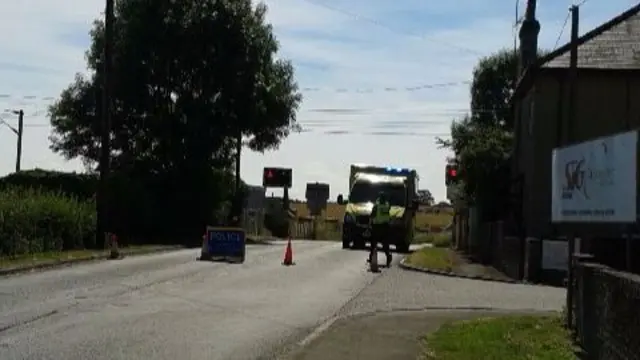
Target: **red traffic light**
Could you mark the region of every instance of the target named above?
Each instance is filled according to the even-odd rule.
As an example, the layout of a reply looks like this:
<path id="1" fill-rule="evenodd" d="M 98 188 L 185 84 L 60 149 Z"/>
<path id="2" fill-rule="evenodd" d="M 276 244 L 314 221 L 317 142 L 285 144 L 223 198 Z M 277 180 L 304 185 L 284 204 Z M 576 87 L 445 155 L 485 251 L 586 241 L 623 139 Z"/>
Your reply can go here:
<path id="1" fill-rule="evenodd" d="M 446 166 L 446 170 L 445 175 L 446 173 L 445 180 L 445 184 L 448 186 L 458 182 L 459 178 L 457 177 L 458 173 L 458 171 L 457 166 L 449 164 L 447 165 Z"/>
<path id="2" fill-rule="evenodd" d="M 271 170 L 267 170 L 265 175 L 266 175 L 267 178 L 272 178 L 273 176 L 273 172 Z"/>

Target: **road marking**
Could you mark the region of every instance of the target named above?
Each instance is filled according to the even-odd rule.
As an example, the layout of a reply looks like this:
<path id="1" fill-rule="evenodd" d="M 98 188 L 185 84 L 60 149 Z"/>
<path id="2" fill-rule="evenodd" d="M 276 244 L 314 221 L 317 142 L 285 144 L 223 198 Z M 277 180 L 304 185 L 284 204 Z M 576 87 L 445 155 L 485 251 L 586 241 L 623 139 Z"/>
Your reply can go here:
<path id="1" fill-rule="evenodd" d="M 341 316 L 334 316 L 317 327 L 307 336 L 297 344 L 301 347 L 305 347 L 315 339 L 319 337 L 323 333 L 331 327 L 335 322 L 341 318 Z"/>

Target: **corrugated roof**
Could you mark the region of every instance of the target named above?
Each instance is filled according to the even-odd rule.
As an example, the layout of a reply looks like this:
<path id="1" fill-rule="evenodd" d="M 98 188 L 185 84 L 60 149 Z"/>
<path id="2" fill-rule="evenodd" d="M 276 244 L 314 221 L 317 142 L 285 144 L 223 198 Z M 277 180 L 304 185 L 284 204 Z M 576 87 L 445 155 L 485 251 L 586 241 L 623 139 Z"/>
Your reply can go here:
<path id="1" fill-rule="evenodd" d="M 603 69 L 640 69 L 640 3 L 590 32 L 580 38 L 578 49 L 578 67 L 582 68 Z M 570 44 L 567 44 L 542 59 L 540 66 L 544 68 L 568 68 L 570 57 Z"/>

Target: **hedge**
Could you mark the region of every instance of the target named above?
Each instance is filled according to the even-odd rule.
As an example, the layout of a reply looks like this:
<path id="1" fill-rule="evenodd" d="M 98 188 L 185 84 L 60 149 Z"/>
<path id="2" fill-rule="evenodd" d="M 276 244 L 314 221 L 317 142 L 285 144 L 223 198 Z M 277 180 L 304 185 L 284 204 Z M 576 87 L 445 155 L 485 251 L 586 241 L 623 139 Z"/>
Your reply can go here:
<path id="1" fill-rule="evenodd" d="M 55 193 L 60 192 L 66 195 L 80 199 L 91 199 L 94 195 L 97 189 L 98 179 L 96 175 L 79 173 L 71 173 L 37 169 L 27 170 L 5 176 L 0 178 L 0 190 L 11 187 L 40 188 Z"/>
<path id="2" fill-rule="evenodd" d="M 175 173 L 155 175 L 148 171 L 136 169 L 129 171 L 113 171 L 108 179 L 109 209 L 107 228 L 117 234 L 121 242 L 127 244 L 173 244 L 200 245 L 200 237 L 206 225 L 222 223 L 225 211 L 228 207 L 233 193 L 233 174 L 220 170 L 215 170 L 210 174 L 191 178 Z M 95 217 L 95 207 L 84 202 L 94 203 L 98 182 L 97 176 L 93 174 L 71 173 L 34 169 L 11 174 L 0 179 L 0 193 L 9 189 L 11 193 L 24 190 L 31 194 L 36 194 L 64 198 L 63 203 L 69 201 L 83 208 L 90 209 L 92 218 Z M 16 225 L 11 231 L 12 242 L 23 243 L 27 240 L 15 240 L 26 237 L 20 234 L 33 230 L 23 230 Z M 2 238 L 8 236 L 0 232 L 0 254 L 6 251 L 17 251 Z M 22 226 L 33 227 L 34 216 L 30 222 L 22 222 Z M 17 247 L 34 248 L 34 244 Z"/>
<path id="3" fill-rule="evenodd" d="M 72 197 L 62 194 L 39 189 L 8 187 L 0 192 L 0 255 L 9 256 L 40 252 L 60 251 L 87 248 L 95 246 L 95 203 L 91 201 L 80 201 Z"/>

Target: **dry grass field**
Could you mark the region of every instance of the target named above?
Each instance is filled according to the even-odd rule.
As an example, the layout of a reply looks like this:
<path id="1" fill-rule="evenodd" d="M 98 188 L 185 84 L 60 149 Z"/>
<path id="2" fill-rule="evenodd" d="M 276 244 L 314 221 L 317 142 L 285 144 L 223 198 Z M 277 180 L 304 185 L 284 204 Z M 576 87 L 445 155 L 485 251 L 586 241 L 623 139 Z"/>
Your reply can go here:
<path id="1" fill-rule="evenodd" d="M 445 227 L 452 222 L 453 213 L 453 209 L 449 208 L 443 209 L 434 209 L 427 207 L 421 207 L 419 210 L 417 215 L 416 228 L 421 229 L 427 229 L 432 228 L 436 231 Z M 344 216 L 345 206 L 334 203 L 329 203 L 323 216 L 329 219 L 341 220 Z M 306 203 L 291 203 L 292 207 L 296 210 L 298 217 L 309 217 L 309 212 Z"/>

